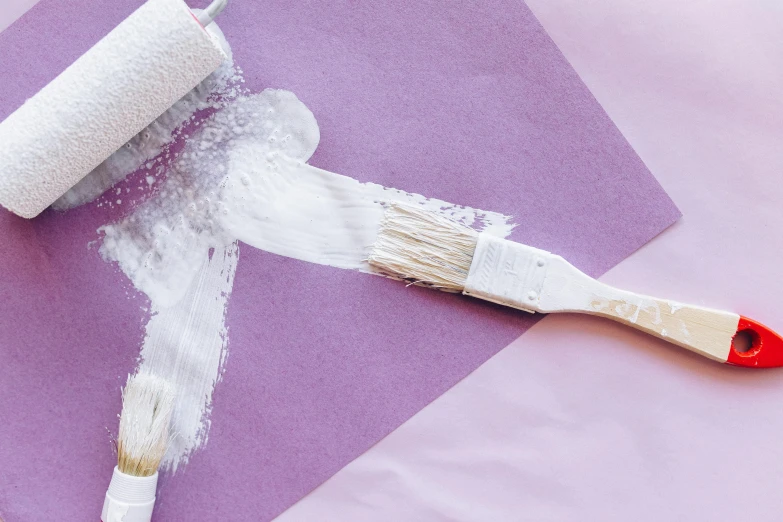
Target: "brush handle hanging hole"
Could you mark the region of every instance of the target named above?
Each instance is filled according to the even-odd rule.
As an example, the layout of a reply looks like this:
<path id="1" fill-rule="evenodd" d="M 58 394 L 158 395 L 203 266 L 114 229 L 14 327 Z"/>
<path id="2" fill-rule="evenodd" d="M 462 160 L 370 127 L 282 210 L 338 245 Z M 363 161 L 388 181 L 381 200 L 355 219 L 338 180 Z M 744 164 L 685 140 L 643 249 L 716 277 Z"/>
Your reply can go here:
<path id="1" fill-rule="evenodd" d="M 783 366 L 783 338 L 771 329 L 758 322 L 744 316 L 740 316 L 736 332 L 732 339 L 727 360 L 731 364 L 748 367 L 768 367 Z"/>
<path id="2" fill-rule="evenodd" d="M 744 329 L 737 332 L 732 340 L 732 349 L 740 353 L 744 354 L 760 348 L 760 336 L 754 331 L 750 329 Z"/>

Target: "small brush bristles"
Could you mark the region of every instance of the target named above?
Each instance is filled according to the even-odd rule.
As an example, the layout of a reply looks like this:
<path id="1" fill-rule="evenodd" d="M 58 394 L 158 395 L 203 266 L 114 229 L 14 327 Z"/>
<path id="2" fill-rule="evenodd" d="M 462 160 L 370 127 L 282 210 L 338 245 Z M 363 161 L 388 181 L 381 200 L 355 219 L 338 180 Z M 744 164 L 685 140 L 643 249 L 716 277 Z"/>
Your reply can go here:
<path id="1" fill-rule="evenodd" d="M 416 206 L 392 203 L 385 211 L 377 239 L 368 258 L 368 262 L 383 274 L 409 281 L 412 283 L 451 292 L 462 292 L 475 251 L 479 233 L 469 227 L 443 216 Z"/>
<path id="2" fill-rule="evenodd" d="M 156 472 L 167 449 L 170 437 L 169 426 L 175 399 L 172 387 L 165 379 L 142 373 L 129 377 L 123 393 L 123 405 L 120 422 L 117 446 L 118 452 L 118 469 L 124 474 L 143 477 L 152 475 Z"/>

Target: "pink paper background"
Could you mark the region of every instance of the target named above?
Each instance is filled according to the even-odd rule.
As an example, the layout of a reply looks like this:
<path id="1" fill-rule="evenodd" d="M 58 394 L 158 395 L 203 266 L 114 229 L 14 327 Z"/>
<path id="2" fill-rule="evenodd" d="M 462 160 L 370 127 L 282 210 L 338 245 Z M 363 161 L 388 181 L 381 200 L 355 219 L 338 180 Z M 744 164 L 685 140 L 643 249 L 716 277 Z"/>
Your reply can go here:
<path id="1" fill-rule="evenodd" d="M 780 370 L 746 371 L 715 364 L 614 324 L 583 317 L 550 316 L 279 518 L 280 522 L 307 520 L 539 520 L 556 521 L 609 520 L 780 521 L 783 517 L 783 374 Z M 737 310 L 783 331 L 783 177 L 783 36 L 783 5 L 771 0 L 694 0 L 528 0 L 530 6 L 577 71 L 681 209 L 685 217 L 601 279 L 609 283 L 691 302 Z"/>
<path id="2" fill-rule="evenodd" d="M 416 12 L 389 12 L 373 19 L 372 11 L 348 9 L 342 17 L 329 10 L 320 16 L 271 6 L 264 14 L 277 17 L 285 42 L 258 35 L 258 25 L 249 23 L 258 5 L 240 3 L 224 18 L 240 64 L 253 88 L 265 87 L 270 78 L 304 96 L 320 119 L 325 137 L 314 164 L 423 192 L 476 205 L 464 195 L 497 210 L 529 209 L 540 222 L 517 230 L 516 237 L 565 254 L 590 272 L 599 274 L 675 218 L 676 212 L 579 83 L 534 22 L 518 6 L 503 3 L 491 16 L 496 41 L 476 41 L 469 51 L 476 54 L 452 56 L 447 64 L 465 67 L 457 76 L 432 81 L 432 57 L 424 51 L 440 39 L 419 39 L 432 31 L 405 33 L 412 26 L 399 23 L 390 34 L 377 22 L 416 18 Z M 231 507 L 233 519 L 266 518 L 292 502 L 499 349 L 498 341 L 524 329 L 527 317 L 476 303 L 331 269 L 303 267 L 280 258 L 244 251 L 237 279 L 269 281 L 272 268 L 285 271 L 300 287 L 281 277 L 266 286 L 238 285 L 229 313 L 234 377 L 219 385 L 209 449 L 190 465 L 187 474 L 163 481 L 157 514 L 167 520 L 174 516 L 209 519 Z M 25 248 L 2 251 L 7 272 L 2 282 L 7 294 L 4 332 L 27 332 L 21 345 L 6 337 L 5 415 L 19 424 L 5 424 L 1 454 L 5 473 L 0 488 L 0 511 L 21 520 L 88 513 L 99 504 L 104 478 L 93 471 L 112 459 L 103 433 L 95 433 L 96 421 L 110 424 L 118 409 L 118 388 L 135 355 L 141 328 L 134 291 L 116 285 L 117 273 L 84 249 L 93 229 L 114 214 L 87 210 L 25 222 L 2 215 L 3 233 Z M 128 1 L 95 10 L 82 0 L 49 9 L 46 27 L 56 31 L 28 42 L 41 47 L 7 46 L 2 56 L 8 77 L 3 80 L 5 114 L 99 37 L 106 24 L 127 14 Z M 510 108 L 532 107 L 526 116 L 567 125 L 534 137 L 523 167 L 539 175 L 526 178 L 512 202 L 495 205 L 488 183 L 466 186 L 459 172 L 512 173 L 493 164 L 466 165 L 457 161 L 465 147 L 454 140 L 472 137 L 459 129 L 475 131 L 476 150 L 492 150 L 491 161 L 518 153 L 521 141 L 479 143 L 494 136 L 486 122 L 506 124 Z M 422 93 L 440 100 L 444 128 L 422 126 L 422 114 L 404 89 L 379 101 L 380 87 L 403 78 L 424 78 Z M 314 20 L 318 23 L 310 38 L 321 39 L 338 54 L 349 62 L 325 69 L 328 86 L 302 75 L 323 65 L 294 33 Z M 304 301 L 314 310 L 329 310 L 329 321 L 304 327 L 304 336 L 291 336 L 286 314 L 271 316 L 270 311 L 300 312 Z M 532 195 L 559 194 L 567 202 L 615 209 L 596 221 L 594 210 L 581 210 L 576 221 Z M 496 80 L 503 86 L 498 93 L 515 93 L 521 80 L 540 99 L 484 98 L 477 107 L 464 103 L 480 92 L 491 92 Z M 392 328 L 400 335 L 394 353 L 368 340 L 360 324 Z M 425 340 L 420 327 L 448 318 L 454 341 L 441 347 Z M 453 12 L 466 24 L 472 14 L 473 36 L 487 32 L 487 13 L 467 8 Z M 611 186 L 614 200 L 588 177 L 598 172 L 620 180 Z M 524 41 L 494 48 L 518 28 L 525 23 Z M 325 354 L 290 356 L 291 347 L 323 348 Z M 563 88 L 570 94 L 554 104 L 546 98 Z M 341 46 L 348 17 L 358 24 Z M 382 292 L 392 307 L 364 296 Z M 469 328 L 480 317 L 487 319 L 483 331 Z M 367 75 L 366 58 L 381 60 L 371 68 L 376 75 Z M 51 52 L 41 52 L 64 35 L 70 35 Z M 74 302 L 77 289 L 88 287 L 91 291 Z M 415 173 L 402 159 L 417 158 Z M 327 416 L 329 405 L 349 405 Z M 393 124 L 386 129 L 366 124 L 381 121 Z M 568 181 L 553 188 L 540 180 Z M 573 178 L 546 176 L 553 170 Z M 438 157 L 454 161 L 453 165 L 438 164 Z M 523 75 L 538 70 L 533 82 Z M 256 346 L 260 353 L 235 348 Z M 54 348 L 61 360 L 49 360 Z M 275 53 L 290 53 L 276 62 Z M 451 177 L 434 176 L 443 169 Z"/>

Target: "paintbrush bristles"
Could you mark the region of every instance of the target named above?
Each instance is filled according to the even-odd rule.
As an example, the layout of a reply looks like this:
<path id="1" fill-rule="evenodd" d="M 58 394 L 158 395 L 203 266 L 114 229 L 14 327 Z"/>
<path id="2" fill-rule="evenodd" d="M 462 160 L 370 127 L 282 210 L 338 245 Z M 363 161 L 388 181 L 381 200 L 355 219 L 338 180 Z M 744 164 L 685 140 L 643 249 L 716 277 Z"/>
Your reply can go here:
<path id="1" fill-rule="evenodd" d="M 165 379 L 142 373 L 129 377 L 123 393 L 123 406 L 121 415 L 117 447 L 118 451 L 118 469 L 123 473 L 135 476 L 151 476 L 156 472 L 167 449 L 170 437 L 169 428 L 175 397 L 172 387 Z"/>
<path id="2" fill-rule="evenodd" d="M 400 279 L 450 292 L 462 292 L 475 251 L 479 233 L 469 227 L 443 216 L 416 206 L 393 203 L 386 209 L 376 241 L 368 258 L 370 264 L 384 274 Z"/>

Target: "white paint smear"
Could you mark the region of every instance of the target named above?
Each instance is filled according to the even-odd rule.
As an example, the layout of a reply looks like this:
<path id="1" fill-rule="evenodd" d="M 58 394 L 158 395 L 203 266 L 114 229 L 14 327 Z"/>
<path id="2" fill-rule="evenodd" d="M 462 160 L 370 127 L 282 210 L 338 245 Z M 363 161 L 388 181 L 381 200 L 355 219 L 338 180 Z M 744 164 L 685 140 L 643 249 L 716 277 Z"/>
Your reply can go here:
<path id="1" fill-rule="evenodd" d="M 141 353 L 142 362 L 141 370 L 165 378 L 176 387 L 177 400 L 172 419 L 173 432 L 170 446 L 164 462 L 175 471 L 194 449 L 206 442 L 209 427 L 208 414 L 211 408 L 212 392 L 220 376 L 222 366 L 225 361 L 227 338 L 224 318 L 228 299 L 231 291 L 238 258 L 238 249 L 235 242 L 227 246 L 213 250 L 211 255 L 204 255 L 195 277 L 183 297 L 176 305 L 166 308 L 153 307 L 153 314 L 146 328 L 146 336 Z"/>
<path id="2" fill-rule="evenodd" d="M 503 215 L 460 206 L 372 183 L 361 183 L 352 178 L 319 169 L 277 152 L 270 152 L 264 144 L 247 139 L 233 141 L 229 151 L 229 174 L 220 193 L 220 200 L 227 210 L 219 215 L 224 228 L 229 235 L 257 248 L 277 254 L 310 262 L 374 273 L 366 259 L 377 236 L 385 205 L 393 201 L 416 204 L 493 235 L 506 238 L 513 227 Z"/>
<path id="3" fill-rule="evenodd" d="M 212 392 L 217 381 L 226 346 L 225 309 L 230 294 L 237 261 L 236 240 L 270 252 L 310 262 L 367 272 L 372 271 L 365 260 L 375 239 L 385 204 L 394 200 L 419 205 L 503 238 L 514 228 L 505 215 L 458 206 L 328 172 L 306 164 L 321 138 L 314 115 L 291 92 L 269 89 L 257 95 L 238 97 L 201 124 L 173 163 L 165 181 L 153 184 L 154 195 L 121 222 L 103 227 L 104 239 L 100 252 L 107 260 L 116 261 L 135 286 L 151 298 L 152 313 L 142 351 L 141 369 L 169 378 L 179 393 L 172 426 L 177 438 L 163 463 L 174 469 L 185 462 L 192 451 L 206 441 Z"/>
<path id="4" fill-rule="evenodd" d="M 101 251 L 104 257 L 116 261 L 138 289 L 147 294 L 153 303 L 163 307 L 173 306 L 181 299 L 201 265 L 205 251 L 233 243 L 236 239 L 223 229 L 222 218 L 232 211 L 220 198 L 221 186 L 230 178 L 228 149 L 233 140 L 250 138 L 270 153 L 281 153 L 304 162 L 314 153 L 320 138 L 317 125 L 311 112 L 290 92 L 269 90 L 259 95 L 238 98 L 204 122 L 188 142 L 169 170 L 167 179 L 159 185 L 154 197 L 138 206 L 132 214 L 122 222 L 101 228 L 105 235 Z M 277 140 L 280 135 L 291 138 Z"/>

